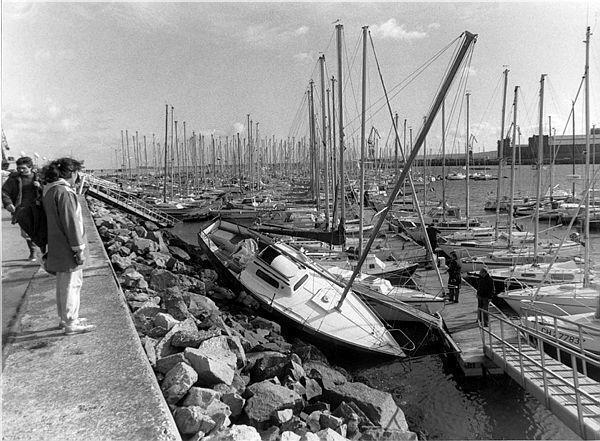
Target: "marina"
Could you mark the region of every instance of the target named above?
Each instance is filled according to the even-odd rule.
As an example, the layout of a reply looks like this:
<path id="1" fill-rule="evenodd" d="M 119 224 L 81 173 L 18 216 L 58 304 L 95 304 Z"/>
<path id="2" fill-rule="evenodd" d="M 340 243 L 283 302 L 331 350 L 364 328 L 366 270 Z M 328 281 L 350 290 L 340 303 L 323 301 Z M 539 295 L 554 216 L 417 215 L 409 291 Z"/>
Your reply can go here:
<path id="1" fill-rule="evenodd" d="M 7 91 L 2 110 L 3 395 L 2 434 L 6 439 L 103 439 L 211 441 L 368 441 L 454 439 L 600 439 L 600 237 L 598 174 L 600 139 L 597 40 L 597 5 L 560 2 L 540 11 L 534 4 L 322 3 L 191 3 L 12 4 L 3 9 L 3 88 Z M 498 29 L 510 19 L 521 36 Z M 561 33 L 553 32 L 556 17 L 562 17 Z M 531 30 L 532 13 L 541 32 Z M 26 242 L 30 257 L 19 256 Z"/>

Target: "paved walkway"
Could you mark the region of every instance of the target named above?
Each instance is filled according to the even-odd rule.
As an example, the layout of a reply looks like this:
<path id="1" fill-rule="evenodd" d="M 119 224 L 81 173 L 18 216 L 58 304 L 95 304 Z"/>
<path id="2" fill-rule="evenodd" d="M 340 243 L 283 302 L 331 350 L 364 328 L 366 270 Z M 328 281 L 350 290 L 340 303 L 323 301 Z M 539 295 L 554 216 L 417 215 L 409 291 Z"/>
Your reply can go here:
<path id="1" fill-rule="evenodd" d="M 139 341 L 121 292 L 116 282 L 105 252 L 86 205 L 84 205 L 84 217 L 90 245 L 90 258 L 85 267 L 82 295 L 81 314 L 98 327 L 93 333 L 65 337 L 59 329 L 55 303 L 55 279 L 35 265 L 18 259 L 27 255 L 25 243 L 15 232 L 8 219 L 3 216 L 3 274 L 2 278 L 3 302 L 12 303 L 12 316 L 18 310 L 18 316 L 3 345 L 2 386 L 2 435 L 5 440 L 180 440 L 178 432 Z"/>

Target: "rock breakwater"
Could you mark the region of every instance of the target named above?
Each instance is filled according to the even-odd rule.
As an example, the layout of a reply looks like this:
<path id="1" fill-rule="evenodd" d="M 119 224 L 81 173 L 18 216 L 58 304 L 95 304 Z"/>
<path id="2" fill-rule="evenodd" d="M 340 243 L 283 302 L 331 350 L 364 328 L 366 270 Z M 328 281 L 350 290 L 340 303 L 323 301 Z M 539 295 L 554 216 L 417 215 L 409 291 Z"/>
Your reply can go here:
<path id="1" fill-rule="evenodd" d="M 299 341 L 289 342 L 283 337 L 280 325 L 262 316 L 257 301 L 244 292 L 234 292 L 221 284 L 217 274 L 200 250 L 150 222 L 140 220 L 89 199 L 90 210 L 122 289 L 141 342 L 183 439 L 190 440 L 222 441 L 283 440 L 287 441 L 346 440 L 412 440 L 418 438 L 408 428 L 404 415 L 389 393 L 376 390 L 363 383 L 355 382 L 341 369 L 330 366 L 323 354 L 315 347 Z"/>

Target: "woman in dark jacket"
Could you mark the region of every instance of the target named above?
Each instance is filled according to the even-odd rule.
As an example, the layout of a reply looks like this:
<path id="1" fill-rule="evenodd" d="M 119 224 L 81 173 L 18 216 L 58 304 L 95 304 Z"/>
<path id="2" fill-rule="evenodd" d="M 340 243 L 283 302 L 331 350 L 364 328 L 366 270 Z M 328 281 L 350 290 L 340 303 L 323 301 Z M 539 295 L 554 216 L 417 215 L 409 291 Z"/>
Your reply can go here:
<path id="1" fill-rule="evenodd" d="M 459 294 L 461 282 L 462 281 L 461 274 L 462 268 L 455 251 L 450 254 L 450 259 L 448 263 L 448 277 L 449 298 L 450 302 L 454 303 L 458 303 Z"/>

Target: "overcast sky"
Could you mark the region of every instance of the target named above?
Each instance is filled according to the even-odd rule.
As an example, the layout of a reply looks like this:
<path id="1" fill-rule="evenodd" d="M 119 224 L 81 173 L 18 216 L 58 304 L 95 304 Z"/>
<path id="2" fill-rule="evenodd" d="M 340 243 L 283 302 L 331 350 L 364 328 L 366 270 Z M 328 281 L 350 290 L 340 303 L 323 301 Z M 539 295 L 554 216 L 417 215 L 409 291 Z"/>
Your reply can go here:
<path id="1" fill-rule="evenodd" d="M 16 3 L 2 2 L 2 126 L 12 151 L 18 155 L 22 151 L 48 158 L 69 155 L 85 159 L 88 169 L 114 166 L 114 151 L 121 144 L 120 130 L 137 131 L 151 143 L 153 133 L 163 143 L 165 103 L 174 106 L 176 121 L 186 121 L 187 132 L 221 135 L 246 134 L 246 114 L 259 124 L 260 135 L 283 139 L 308 135 L 306 93 L 310 79 L 315 80 L 315 104 L 320 114 L 320 79 L 317 61 L 320 54 L 325 53 L 327 78 L 337 74 L 335 22 L 343 23 L 344 65 L 344 118 L 348 137 L 359 137 L 362 52 L 361 27 L 368 25 L 386 87 L 392 96 L 391 107 L 417 134 L 456 47 L 456 40 L 465 29 L 478 35 L 468 67 L 467 85 L 460 88 L 458 77 L 446 100 L 448 152 L 464 150 L 465 126 L 465 90 L 470 91 L 470 122 L 474 151 L 493 150 L 500 135 L 503 69 L 510 69 L 505 129 L 512 123 L 513 86 L 520 85 L 518 120 L 523 142 L 537 130 L 540 75 L 545 73 L 544 130 L 548 131 L 548 114 L 558 135 L 562 133 L 584 71 L 586 26 L 591 26 L 590 69 L 591 122 L 600 126 L 600 28 L 600 1 L 575 2 L 383 3 L 228 3 Z M 374 128 L 380 134 L 380 146 L 390 139 L 390 117 L 382 103 L 382 88 L 369 41 L 367 135 Z M 440 151 L 441 130 L 436 122 L 426 144 L 431 151 Z M 577 132 L 584 133 L 583 96 L 575 105 Z"/>

